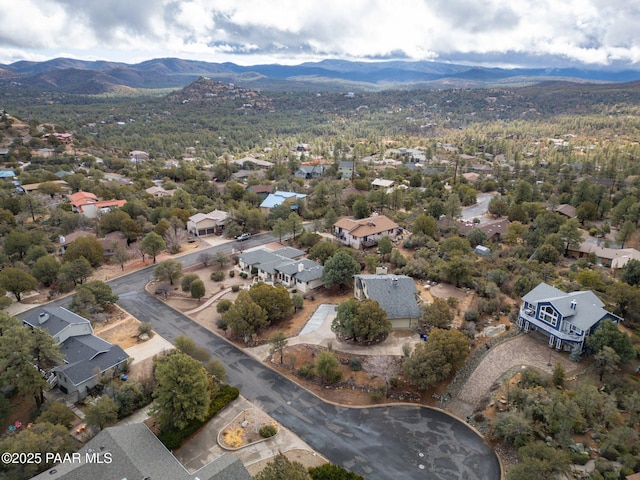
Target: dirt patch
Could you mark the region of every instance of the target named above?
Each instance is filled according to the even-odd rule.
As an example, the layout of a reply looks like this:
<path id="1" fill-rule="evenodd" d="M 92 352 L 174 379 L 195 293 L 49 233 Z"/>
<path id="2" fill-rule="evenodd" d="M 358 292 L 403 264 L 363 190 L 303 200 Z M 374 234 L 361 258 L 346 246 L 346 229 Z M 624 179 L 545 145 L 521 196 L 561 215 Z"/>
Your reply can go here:
<path id="1" fill-rule="evenodd" d="M 97 336 L 110 343 L 119 345 L 122 349 L 126 349 L 140 342 L 138 335 L 141 322 L 136 319 L 116 306 L 114 306 L 114 312 L 107 322 L 94 324 L 94 332 Z"/>
<path id="2" fill-rule="evenodd" d="M 368 362 L 369 356 L 348 354 L 341 352 L 334 352 L 340 361 L 339 369 L 342 375 L 342 381 L 333 385 L 324 385 L 319 377 L 305 378 L 298 373 L 300 368 L 314 364 L 318 354 L 327 349 L 317 345 L 300 344 L 286 347 L 281 365 L 278 353 L 270 360 L 270 364 L 281 373 L 295 381 L 322 398 L 331 402 L 347 405 L 360 406 L 374 405 L 401 401 L 418 403 L 426 405 L 435 405 L 437 400 L 431 395 L 438 388 L 424 392 L 420 392 L 405 382 L 402 378 L 400 365 L 403 361 L 398 357 L 389 356 L 390 361 L 389 370 L 397 371 L 396 380 L 391 380 L 388 399 L 384 394 L 386 381 L 383 376 L 373 371 Z M 349 361 L 358 361 L 361 370 L 354 370 Z"/>

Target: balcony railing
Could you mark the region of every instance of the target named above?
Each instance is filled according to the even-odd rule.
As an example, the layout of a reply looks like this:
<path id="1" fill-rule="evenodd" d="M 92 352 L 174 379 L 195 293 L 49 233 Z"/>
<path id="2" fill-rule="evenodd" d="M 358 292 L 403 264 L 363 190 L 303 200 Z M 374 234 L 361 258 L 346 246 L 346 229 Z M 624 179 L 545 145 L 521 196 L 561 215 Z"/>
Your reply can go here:
<path id="1" fill-rule="evenodd" d="M 533 315 L 529 314 L 530 310 L 528 309 L 521 308 L 519 313 L 522 318 L 539 329 L 544 331 L 554 336 L 563 340 L 574 342 L 581 342 L 584 338 L 584 334 L 580 335 L 573 333 L 564 332 L 556 329 L 552 326 L 534 317 Z"/>

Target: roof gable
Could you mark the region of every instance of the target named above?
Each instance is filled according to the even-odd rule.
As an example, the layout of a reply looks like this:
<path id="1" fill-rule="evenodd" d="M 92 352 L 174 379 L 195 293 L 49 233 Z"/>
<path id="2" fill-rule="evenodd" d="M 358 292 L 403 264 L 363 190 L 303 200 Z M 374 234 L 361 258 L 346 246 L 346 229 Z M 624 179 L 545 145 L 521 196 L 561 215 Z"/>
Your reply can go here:
<path id="1" fill-rule="evenodd" d="M 344 218 L 335 223 L 334 227 L 346 229 L 352 237 L 358 238 L 381 233 L 399 228 L 400 226 L 384 215 L 375 215 L 370 217 L 356 220 L 354 219 Z"/>
<path id="2" fill-rule="evenodd" d="M 54 337 L 70 325 L 81 324 L 88 325 L 92 332 L 89 320 L 63 307 L 56 307 L 48 307 L 42 308 L 36 313 L 32 314 L 23 321 L 29 326 L 42 328 L 48 332 L 50 336 Z"/>
<path id="3" fill-rule="evenodd" d="M 563 318 L 563 322 L 567 322 L 585 331 L 588 330 L 605 317 L 616 317 L 603 308 L 605 304 L 591 291 L 581 291 L 566 293 L 556 288 L 545 283 L 541 283 L 528 293 L 522 297 L 523 301 L 533 304 L 550 304 Z"/>

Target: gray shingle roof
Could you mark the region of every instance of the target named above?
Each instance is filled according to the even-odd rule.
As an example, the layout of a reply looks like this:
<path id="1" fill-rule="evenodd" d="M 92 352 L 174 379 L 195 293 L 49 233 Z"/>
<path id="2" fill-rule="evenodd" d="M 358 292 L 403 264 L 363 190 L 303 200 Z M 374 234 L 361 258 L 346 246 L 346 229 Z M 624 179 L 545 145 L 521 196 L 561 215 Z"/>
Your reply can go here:
<path id="1" fill-rule="evenodd" d="M 299 272 L 295 275 L 296 279 L 302 282 L 307 283 L 316 280 L 321 279 L 323 274 L 323 266 L 319 264 L 315 264 L 317 265 L 310 267 L 306 269 L 301 272 Z"/>
<path id="2" fill-rule="evenodd" d="M 304 282 L 307 282 L 321 278 L 323 269 L 322 265 L 314 261 L 307 259 L 293 260 L 300 257 L 304 252 L 294 248 L 286 247 L 273 252 L 263 249 L 245 253 L 239 256 L 240 260 L 244 263 L 255 267 L 269 274 L 274 275 L 279 272 L 292 276 Z M 301 263 L 303 266 L 303 271 L 298 270 Z"/>
<path id="3" fill-rule="evenodd" d="M 304 251 L 291 247 L 285 247 L 275 251 L 274 253 L 280 256 L 292 259 L 298 258 L 304 255 L 305 253 Z"/>
<path id="4" fill-rule="evenodd" d="M 89 320 L 74 313 L 62 307 L 45 307 L 37 311 L 24 320 L 25 323 L 33 327 L 40 327 L 46 330 L 51 336 L 55 336 L 71 324 L 90 324 Z M 49 316 L 47 317 L 40 317 L 41 313 Z M 46 318 L 42 323 L 40 322 Z"/>
<path id="5" fill-rule="evenodd" d="M 354 276 L 357 288 L 359 282 L 366 285 L 367 297 L 378 302 L 383 309 L 387 312 L 387 316 L 390 320 L 404 318 L 420 318 L 421 316 L 416 297 L 419 293 L 412 278 L 404 275 L 389 275 L 362 274 Z"/>
<path id="6" fill-rule="evenodd" d="M 55 368 L 56 371 L 62 371 L 76 386 L 95 376 L 97 367 L 102 372 L 121 363 L 129 358 L 128 354 L 118 345 L 113 345 L 93 335 L 82 335 L 68 338 L 61 345 L 60 351 L 65 357 L 65 364 Z"/>
<path id="7" fill-rule="evenodd" d="M 33 478 L 33 480 L 72 480 L 105 479 L 121 480 L 126 478 L 139 480 L 145 478 L 155 479 L 190 480 L 197 477 L 201 480 L 250 480 L 251 477 L 239 459 L 229 454 L 225 454 L 199 470 L 193 474 L 189 474 L 185 469 L 144 424 L 131 424 L 133 425 L 118 426 L 105 429 L 90 441 L 80 450 L 81 458 L 85 459 L 86 454 L 92 455 L 99 454 L 104 459 L 108 453 L 111 458 L 111 463 L 80 463 L 68 462 L 54 467 Z"/>
<path id="8" fill-rule="evenodd" d="M 567 322 L 585 331 L 590 329 L 599 321 L 607 316 L 612 316 L 612 314 L 603 308 L 604 304 L 592 291 L 582 291 L 566 293 L 556 288 L 545 283 L 541 283 L 522 298 L 525 302 L 533 304 L 546 303 L 550 303 L 563 317 L 563 321 Z M 575 308 L 572 308 L 572 302 L 575 302 Z"/>

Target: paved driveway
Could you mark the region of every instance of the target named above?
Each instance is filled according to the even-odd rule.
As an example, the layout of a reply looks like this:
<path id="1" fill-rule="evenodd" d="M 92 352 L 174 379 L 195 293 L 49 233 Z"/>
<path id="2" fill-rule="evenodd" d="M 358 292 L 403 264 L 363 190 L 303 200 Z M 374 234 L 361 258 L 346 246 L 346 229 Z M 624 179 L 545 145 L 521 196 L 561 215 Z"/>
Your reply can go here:
<path id="1" fill-rule="evenodd" d="M 579 364 L 569 361 L 567 357 L 549 348 L 544 340 L 534 334 L 529 334 L 516 337 L 492 348 L 472 373 L 466 383 L 460 390 L 458 396 L 452 400 L 447 409 L 459 417 L 464 418 L 473 413 L 474 408 L 484 395 L 488 393 L 492 385 L 499 380 L 507 372 L 515 367 L 522 366 L 532 366 L 551 375 L 554 364 L 561 363 L 564 367 L 566 372 L 571 373 L 579 368 Z"/>

